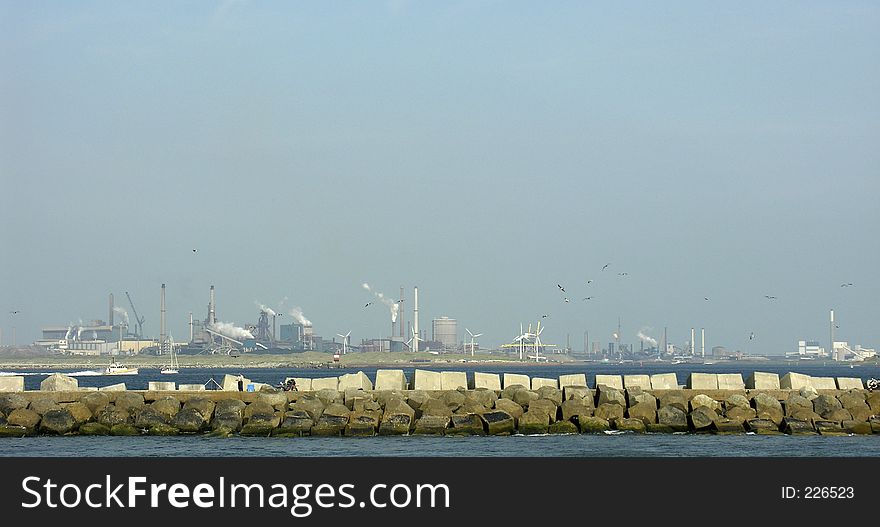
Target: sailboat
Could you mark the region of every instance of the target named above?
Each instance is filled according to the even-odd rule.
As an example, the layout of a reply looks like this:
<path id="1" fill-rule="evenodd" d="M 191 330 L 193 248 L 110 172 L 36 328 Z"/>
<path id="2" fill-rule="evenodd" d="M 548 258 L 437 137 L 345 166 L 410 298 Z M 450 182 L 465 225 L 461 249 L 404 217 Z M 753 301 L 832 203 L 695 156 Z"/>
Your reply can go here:
<path id="1" fill-rule="evenodd" d="M 164 365 L 160 371 L 161 374 L 179 374 L 179 365 L 178 361 L 177 356 L 174 350 L 174 345 L 173 338 L 169 338 L 170 357 L 171 357 L 170 365 L 165 366 Z"/>

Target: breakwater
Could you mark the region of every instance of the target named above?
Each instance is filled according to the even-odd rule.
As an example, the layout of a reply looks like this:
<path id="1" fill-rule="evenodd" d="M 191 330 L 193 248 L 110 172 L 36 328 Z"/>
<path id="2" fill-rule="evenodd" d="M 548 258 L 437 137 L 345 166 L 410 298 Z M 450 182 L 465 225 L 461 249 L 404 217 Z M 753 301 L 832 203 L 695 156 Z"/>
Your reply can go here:
<path id="1" fill-rule="evenodd" d="M 755 372 L 745 380 L 738 374 L 691 373 L 681 386 L 674 374 L 638 375 L 596 375 L 588 385 L 585 374 L 562 375 L 557 378 L 531 378 L 525 375 L 476 373 L 470 379 L 462 372 L 416 370 L 410 380 L 399 370 L 378 370 L 373 381 L 361 372 L 323 379 L 296 379 L 297 391 L 284 391 L 237 376 L 225 375 L 220 390 L 204 390 L 205 386 L 152 383 L 149 390 L 133 392 L 120 383 L 101 388 L 79 389 L 75 378 L 55 374 L 42 382 L 40 390 L 22 391 L 20 378 L 2 378 L 0 398 L 0 436 L 17 437 L 40 434 L 65 435 L 169 435 L 192 434 L 293 437 L 308 436 L 437 435 L 485 435 L 601 433 L 613 430 L 637 433 L 670 433 L 674 432 L 843 435 L 880 433 L 880 393 L 867 391 L 858 379 L 812 377 L 795 373 L 783 375 Z"/>

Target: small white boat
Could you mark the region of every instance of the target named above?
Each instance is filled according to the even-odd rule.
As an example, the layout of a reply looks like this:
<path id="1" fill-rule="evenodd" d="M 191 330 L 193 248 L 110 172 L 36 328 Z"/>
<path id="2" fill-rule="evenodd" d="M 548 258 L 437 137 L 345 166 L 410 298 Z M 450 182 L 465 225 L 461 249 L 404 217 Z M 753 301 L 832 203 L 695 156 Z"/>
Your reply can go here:
<path id="1" fill-rule="evenodd" d="M 169 343 L 170 347 L 170 365 L 163 366 L 160 371 L 161 374 L 179 374 L 179 365 L 176 354 L 174 350 L 174 343 L 172 338 Z"/>
<path id="2" fill-rule="evenodd" d="M 110 365 L 105 368 L 101 373 L 104 375 L 138 375 L 138 368 L 131 368 L 113 361 Z"/>

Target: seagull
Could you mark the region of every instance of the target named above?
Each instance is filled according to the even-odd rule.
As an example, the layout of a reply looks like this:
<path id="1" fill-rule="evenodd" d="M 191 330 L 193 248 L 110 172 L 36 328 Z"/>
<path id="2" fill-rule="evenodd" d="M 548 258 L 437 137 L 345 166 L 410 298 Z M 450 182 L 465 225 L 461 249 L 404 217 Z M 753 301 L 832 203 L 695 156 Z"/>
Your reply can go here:
<path id="1" fill-rule="evenodd" d="M 843 285 L 842 283 L 840 287 L 848 287 L 853 286 L 853 283 L 844 283 Z"/>
<path id="2" fill-rule="evenodd" d="M 605 264 L 602 268 L 602 272 L 603 271 L 610 266 L 610 263 L 607 263 L 609 264 Z"/>
<path id="3" fill-rule="evenodd" d="M 372 303 L 373 302 L 368 302 L 368 303 L 364 305 L 364 309 L 365 308 L 371 305 Z"/>
<path id="4" fill-rule="evenodd" d="M 193 248 L 195 249 L 192 249 L 193 254 L 194 253 L 197 253 L 197 249 Z"/>
<path id="5" fill-rule="evenodd" d="M 594 298 L 591 296 L 587 297 L 583 297 L 585 298 L 581 299 L 585 301 L 590 300 Z"/>
<path id="6" fill-rule="evenodd" d="M 755 336 L 754 332 L 751 332 L 750 335 L 749 340 L 753 340 L 755 337 Z"/>
<path id="7" fill-rule="evenodd" d="M 570 302 L 569 298 L 565 297 L 567 298 L 564 298 L 564 302 L 568 303 Z"/>
<path id="8" fill-rule="evenodd" d="M 774 300 L 778 298 L 776 296 L 764 295 L 766 299 L 770 300 Z"/>
<path id="9" fill-rule="evenodd" d="M 704 297 L 705 302 L 706 301 L 709 301 L 709 298 L 708 297 Z"/>
<path id="10" fill-rule="evenodd" d="M 17 314 L 20 312 L 17 310 L 13 310 L 15 311 L 10 311 L 10 314 L 13 315 Z"/>
<path id="11" fill-rule="evenodd" d="M 564 293 L 565 293 L 565 289 L 559 284 L 557 284 L 557 287 Z"/>
<path id="12" fill-rule="evenodd" d="M 594 280 L 590 279 L 586 281 L 588 282 L 587 283 L 588 285 L 592 283 L 593 281 Z"/>
<path id="13" fill-rule="evenodd" d="M 629 274 L 626 272 L 621 272 L 623 273 L 618 273 L 619 276 L 626 276 Z"/>
<path id="14" fill-rule="evenodd" d="M 546 318 L 550 315 L 543 314 L 545 315 L 542 315 L 542 318 Z"/>

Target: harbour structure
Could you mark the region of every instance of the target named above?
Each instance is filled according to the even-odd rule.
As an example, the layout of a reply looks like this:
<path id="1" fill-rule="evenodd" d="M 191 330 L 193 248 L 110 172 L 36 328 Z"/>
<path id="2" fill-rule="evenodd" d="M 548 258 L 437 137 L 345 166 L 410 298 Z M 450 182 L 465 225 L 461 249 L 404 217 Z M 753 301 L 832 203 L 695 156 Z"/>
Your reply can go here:
<path id="1" fill-rule="evenodd" d="M 457 320 L 446 316 L 442 316 L 432 320 L 432 340 L 439 343 L 443 350 L 452 350 L 458 347 L 457 330 Z"/>

